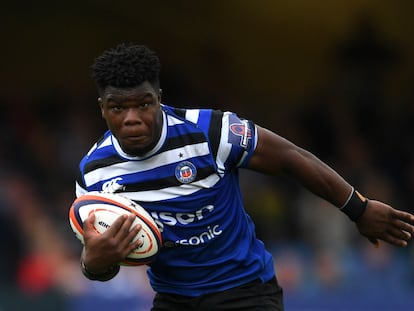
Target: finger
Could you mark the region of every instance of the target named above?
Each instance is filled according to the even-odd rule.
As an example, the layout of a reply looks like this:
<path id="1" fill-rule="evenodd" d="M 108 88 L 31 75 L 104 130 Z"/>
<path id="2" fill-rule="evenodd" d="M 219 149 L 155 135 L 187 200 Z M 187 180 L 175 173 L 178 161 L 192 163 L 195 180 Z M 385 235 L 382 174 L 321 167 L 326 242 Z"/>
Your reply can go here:
<path id="1" fill-rule="evenodd" d="M 399 231 L 397 234 L 398 236 L 402 234 L 403 235 L 404 235 L 406 240 L 410 240 L 412 237 L 414 233 L 414 226 L 412 226 L 404 222 L 400 221 L 399 222 L 394 224 L 393 230 L 395 230 Z"/>
<path id="2" fill-rule="evenodd" d="M 127 254 L 128 254 L 134 250 L 138 248 L 143 244 L 143 240 L 141 239 L 137 239 L 137 240 L 130 243 L 127 248 L 128 248 L 128 250 Z"/>
<path id="3" fill-rule="evenodd" d="M 398 228 L 391 228 L 386 231 L 390 234 L 390 235 L 398 239 L 402 240 L 406 240 L 406 241 L 410 240 L 411 236 L 411 233 L 408 232 L 400 229 Z"/>
<path id="4" fill-rule="evenodd" d="M 142 225 L 140 224 L 136 224 L 138 225 L 133 226 L 128 235 L 128 236 L 131 240 L 132 241 L 138 234 L 141 230 L 142 229 Z M 142 244 L 142 240 L 141 243 L 139 244 Z"/>
<path id="5" fill-rule="evenodd" d="M 128 215 L 124 215 L 127 216 L 122 224 L 119 228 L 117 232 L 114 232 L 114 236 L 116 239 L 123 240 L 129 235 L 132 225 L 136 217 L 134 214 L 130 214 Z"/>
<path id="6" fill-rule="evenodd" d="M 386 232 L 381 239 L 393 245 L 401 247 L 406 247 L 408 243 L 407 242 L 405 239 L 402 239 L 398 238 L 391 234 L 387 232 Z"/>
<path id="7" fill-rule="evenodd" d="M 111 224 L 111 225 L 103 234 L 113 237 L 116 236 L 121 229 L 128 217 L 129 216 L 125 214 L 120 216 Z"/>
<path id="8" fill-rule="evenodd" d="M 394 218 L 396 218 L 406 223 L 410 224 L 414 224 L 414 215 L 410 214 L 410 213 L 398 210 L 394 210 L 394 215 L 393 213 Z"/>
<path id="9" fill-rule="evenodd" d="M 374 238 L 368 238 L 369 241 L 373 244 L 374 244 L 375 248 L 378 248 L 379 247 L 379 243 L 378 239 Z"/>
<path id="10" fill-rule="evenodd" d="M 122 259 L 121 260 L 125 259 L 130 254 L 140 247 L 141 243 L 140 245 L 141 242 L 136 241 L 136 242 L 129 244 L 125 247 L 122 255 Z"/>
<path id="11" fill-rule="evenodd" d="M 95 217 L 95 213 L 91 213 L 85 220 L 83 223 L 83 226 L 84 234 L 86 233 L 93 232 L 95 227 L 94 228 Z"/>
<path id="12" fill-rule="evenodd" d="M 414 226 L 410 225 L 409 224 L 404 222 L 399 222 L 401 223 L 398 223 L 395 227 L 400 230 L 402 230 L 408 233 L 413 234 L 414 234 Z"/>
<path id="13" fill-rule="evenodd" d="M 137 238 L 139 232 L 142 228 L 141 224 L 136 224 L 138 225 L 133 226 L 130 231 L 129 231 L 127 236 L 123 237 L 118 243 L 120 249 L 122 249 L 123 255 L 124 258 L 133 251 L 138 248 L 143 244 L 143 241 L 139 238 Z"/>
<path id="14" fill-rule="evenodd" d="M 409 224 L 409 223 L 403 221 L 403 220 L 398 219 L 393 221 L 392 222 L 393 228 L 395 228 L 397 230 L 403 231 L 411 237 L 412 234 L 414 234 L 414 226 Z"/>
<path id="15" fill-rule="evenodd" d="M 120 246 L 124 248 L 129 248 L 134 249 L 138 247 L 142 244 L 142 241 L 138 238 L 137 240 L 137 237 L 139 233 L 142 228 L 141 224 L 138 224 L 131 227 L 131 228 L 125 236 L 119 236 L 120 240 Z"/>

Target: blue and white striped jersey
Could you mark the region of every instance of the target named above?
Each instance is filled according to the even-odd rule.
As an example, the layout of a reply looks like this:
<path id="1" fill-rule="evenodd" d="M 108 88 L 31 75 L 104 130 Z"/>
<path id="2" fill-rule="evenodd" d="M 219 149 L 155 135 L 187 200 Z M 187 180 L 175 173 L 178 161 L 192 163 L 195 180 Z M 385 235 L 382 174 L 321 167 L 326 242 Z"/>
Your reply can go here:
<path id="1" fill-rule="evenodd" d="M 254 225 L 244 208 L 238 178 L 238 168 L 246 166 L 256 147 L 257 135 L 255 125 L 250 121 L 240 118 L 235 113 L 204 109 L 180 109 L 162 105 L 164 121 L 160 142 L 145 157 L 131 157 L 122 151 L 115 137 L 108 131 L 92 148 L 80 163 L 80 173 L 76 183 L 76 192 L 77 196 L 89 191 L 104 191 L 117 192 L 137 202 L 147 209 L 156 221 L 162 233 L 164 245 L 156 260 L 150 264 L 148 275 L 153 289 L 158 292 L 166 292 L 189 296 L 196 296 L 235 287 L 258 278 L 267 281 L 274 276 L 272 256 L 266 251 L 262 242 L 256 238 Z"/>

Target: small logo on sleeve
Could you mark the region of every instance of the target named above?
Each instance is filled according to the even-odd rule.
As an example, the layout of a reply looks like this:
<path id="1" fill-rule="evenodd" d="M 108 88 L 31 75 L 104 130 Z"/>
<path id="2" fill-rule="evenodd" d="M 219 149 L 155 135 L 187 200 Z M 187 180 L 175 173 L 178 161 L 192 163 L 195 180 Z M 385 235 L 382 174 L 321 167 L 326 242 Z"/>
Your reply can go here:
<path id="1" fill-rule="evenodd" d="M 239 141 L 237 142 L 243 147 L 247 147 L 250 139 L 252 138 L 252 134 L 251 130 L 248 126 L 248 125 L 247 121 L 242 121 L 242 123 L 234 123 L 230 124 L 230 130 L 232 134 L 236 136 Z M 229 138 L 230 142 L 232 141 Z"/>

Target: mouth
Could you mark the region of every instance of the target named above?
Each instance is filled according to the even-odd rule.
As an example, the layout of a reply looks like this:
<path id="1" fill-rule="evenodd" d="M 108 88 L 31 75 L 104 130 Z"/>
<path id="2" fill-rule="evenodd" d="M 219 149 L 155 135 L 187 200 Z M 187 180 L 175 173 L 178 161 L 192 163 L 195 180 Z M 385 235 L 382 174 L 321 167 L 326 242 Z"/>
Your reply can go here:
<path id="1" fill-rule="evenodd" d="M 138 136 L 127 136 L 123 138 L 124 141 L 129 143 L 136 144 L 140 144 L 144 142 L 147 138 L 146 136 L 142 135 Z"/>
<path id="2" fill-rule="evenodd" d="M 121 139 L 120 144 L 121 142 L 121 148 L 127 153 L 131 155 L 142 155 L 148 152 L 152 147 L 151 141 L 148 136 L 140 135 L 138 136 L 125 136 Z"/>

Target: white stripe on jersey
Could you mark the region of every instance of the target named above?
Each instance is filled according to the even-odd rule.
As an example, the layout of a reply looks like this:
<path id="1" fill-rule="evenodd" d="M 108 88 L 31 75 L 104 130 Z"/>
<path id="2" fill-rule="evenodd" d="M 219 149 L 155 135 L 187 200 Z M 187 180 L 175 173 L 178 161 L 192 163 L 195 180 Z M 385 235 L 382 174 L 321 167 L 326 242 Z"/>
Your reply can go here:
<path id="1" fill-rule="evenodd" d="M 122 192 L 122 196 L 123 195 L 133 200 L 145 202 L 152 202 L 156 201 L 172 199 L 178 197 L 185 196 L 194 193 L 202 188 L 210 188 L 214 186 L 220 179 L 219 175 L 213 174 L 205 178 L 196 182 L 189 184 L 184 184 L 180 186 L 166 188 L 153 190 L 132 192 Z"/>
<path id="2" fill-rule="evenodd" d="M 172 116 L 168 115 L 167 114 L 167 118 L 168 126 L 172 126 L 180 124 L 182 124 L 185 122 L 181 120 Z"/>
<path id="3" fill-rule="evenodd" d="M 109 136 L 100 144 L 98 149 L 101 148 L 108 146 L 109 146 L 113 143 L 112 142 L 111 136 Z"/>
<path id="4" fill-rule="evenodd" d="M 111 145 L 111 136 L 108 136 L 103 142 L 101 142 L 99 146 L 97 145 L 99 144 L 95 143 L 92 148 L 88 151 L 87 155 L 89 156 L 91 153 L 97 149 L 98 149 Z"/>
<path id="5" fill-rule="evenodd" d="M 202 143 L 194 144 L 166 151 L 152 157 L 151 161 L 127 161 L 122 163 L 118 163 L 94 170 L 84 175 L 85 185 L 88 187 L 102 180 L 102 176 L 104 175 L 106 180 L 123 175 L 127 172 L 129 174 L 151 170 L 166 165 L 191 158 L 195 156 L 201 156 L 209 154 L 210 150 L 207 141 Z M 182 157 L 178 157 L 181 153 Z"/>
<path id="6" fill-rule="evenodd" d="M 254 145 L 253 149 L 255 150 L 257 146 L 257 129 L 255 125 L 254 128 L 254 132 L 255 130 L 254 137 L 256 137 L 256 139 L 252 141 L 252 145 L 253 143 Z M 240 160 L 237 164 L 236 166 L 239 167 L 240 167 L 240 166 L 248 155 L 248 152 L 244 152 L 243 155 Z"/>
<path id="7" fill-rule="evenodd" d="M 97 149 L 104 148 L 102 147 L 110 146 L 112 142 L 111 140 L 111 136 L 109 135 L 105 140 L 100 143 L 98 147 L 98 145 L 96 142 L 88 152 L 87 154 L 88 156 L 94 151 Z"/>
<path id="8" fill-rule="evenodd" d="M 200 110 L 198 109 L 188 109 L 186 112 L 185 117 L 186 119 L 195 124 L 197 124 L 199 116 Z"/>
<path id="9" fill-rule="evenodd" d="M 97 149 L 97 143 L 95 143 L 88 152 L 87 155 L 87 156 L 91 156 L 90 155 L 93 151 Z"/>
<path id="10" fill-rule="evenodd" d="M 78 184 L 78 182 L 75 183 L 75 187 L 76 193 L 75 191 L 76 197 L 78 197 L 88 192 Z"/>
<path id="11" fill-rule="evenodd" d="M 225 112 L 223 115 L 222 122 L 222 126 L 221 133 L 220 142 L 218 150 L 216 162 L 220 176 L 223 176 L 225 172 L 225 166 L 224 164 L 228 157 L 231 151 L 232 146 L 229 142 L 228 144 L 229 124 L 229 118 L 230 112 Z"/>

